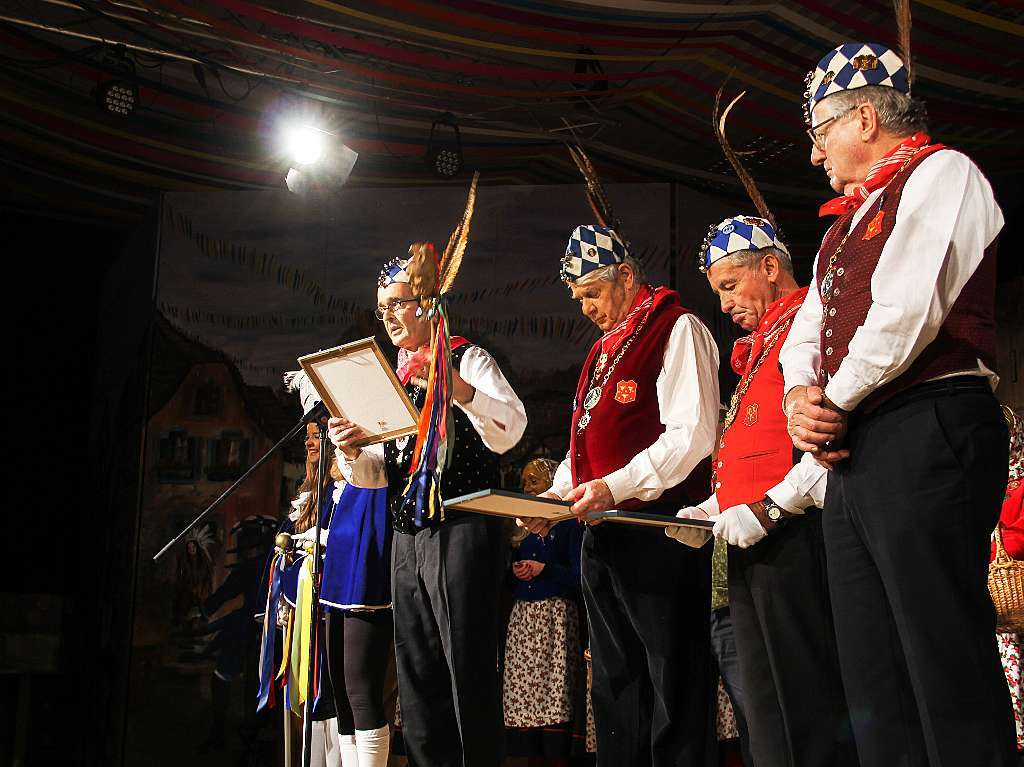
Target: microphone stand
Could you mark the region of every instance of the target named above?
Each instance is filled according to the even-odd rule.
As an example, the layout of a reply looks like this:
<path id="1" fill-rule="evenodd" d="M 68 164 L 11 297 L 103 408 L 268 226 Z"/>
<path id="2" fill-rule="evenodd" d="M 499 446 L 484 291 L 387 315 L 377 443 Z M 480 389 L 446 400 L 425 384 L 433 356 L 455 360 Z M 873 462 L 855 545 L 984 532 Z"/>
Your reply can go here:
<path id="1" fill-rule="evenodd" d="M 308 413 L 279 441 L 262 456 L 237 480 L 200 514 L 153 556 L 153 561 L 157 560 L 176 544 L 180 542 L 190 531 L 208 517 L 273 455 L 277 453 L 283 446 L 300 433 L 308 423 L 314 422 L 320 425 L 320 434 L 322 440 L 325 432 L 320 420 L 330 415 L 321 401 Z"/>
<path id="2" fill-rule="evenodd" d="M 319 649 L 317 639 L 319 631 L 321 560 L 321 534 L 323 517 L 325 508 L 324 495 L 328 484 L 331 459 L 329 450 L 325 424 L 317 417 L 318 435 L 320 444 L 316 484 L 317 490 L 314 535 L 312 551 L 311 578 L 311 599 L 309 607 L 310 613 L 308 645 L 310 654 L 310 660 L 307 667 L 306 692 L 303 714 L 303 742 L 302 767 L 311 767 L 311 751 L 315 674 Z"/>

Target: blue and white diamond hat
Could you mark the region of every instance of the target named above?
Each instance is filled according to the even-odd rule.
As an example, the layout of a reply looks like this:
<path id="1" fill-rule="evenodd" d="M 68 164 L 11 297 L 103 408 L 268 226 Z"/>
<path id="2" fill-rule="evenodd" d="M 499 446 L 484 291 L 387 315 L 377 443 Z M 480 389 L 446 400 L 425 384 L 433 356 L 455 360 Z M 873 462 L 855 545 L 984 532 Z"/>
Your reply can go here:
<path id="1" fill-rule="evenodd" d="M 395 283 L 410 283 L 410 276 L 408 272 L 408 267 L 411 261 L 411 258 L 401 258 L 397 257 L 385 263 L 379 275 L 378 284 L 380 288 L 385 288 Z"/>
<path id="2" fill-rule="evenodd" d="M 833 93 L 873 85 L 891 87 L 905 94 L 910 92 L 907 67 L 902 59 L 892 50 L 882 44 L 853 42 L 840 45 L 823 57 L 805 79 L 807 86 L 805 93 L 805 120 L 810 126 L 812 111 L 817 103 Z"/>
<path id="3" fill-rule="evenodd" d="M 735 216 L 724 220 L 717 225 L 710 228 L 698 255 L 698 269 L 703 272 L 707 271 L 714 262 L 726 256 L 745 251 L 757 251 L 771 246 L 789 255 L 789 251 L 779 238 L 770 222 L 763 218 L 748 216 Z"/>
<path id="4" fill-rule="evenodd" d="M 611 265 L 622 263 L 629 254 L 627 246 L 615 231 L 609 228 L 597 225 L 580 225 L 573 231 L 567 245 L 561 268 L 561 279 L 566 282 L 573 282 L 595 270 Z"/>

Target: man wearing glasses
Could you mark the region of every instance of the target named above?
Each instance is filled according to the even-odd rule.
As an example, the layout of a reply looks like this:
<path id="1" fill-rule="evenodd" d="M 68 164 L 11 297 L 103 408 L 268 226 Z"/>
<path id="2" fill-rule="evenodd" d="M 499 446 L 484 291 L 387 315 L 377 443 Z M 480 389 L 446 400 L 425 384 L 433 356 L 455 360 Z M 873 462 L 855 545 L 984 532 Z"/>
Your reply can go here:
<path id="1" fill-rule="evenodd" d="M 392 585 L 396 654 L 404 740 L 411 763 L 425 767 L 497 767 L 502 758 L 503 728 L 500 683 L 497 668 L 499 626 L 497 606 L 508 544 L 498 519 L 447 510 L 445 521 L 420 529 L 392 502 L 395 535 L 392 544 Z M 524 407 L 490 354 L 460 337 L 452 337 L 455 460 L 444 476 L 444 499 L 499 486 L 498 456 L 517 445 L 527 423 Z M 384 266 L 379 277 L 376 313 L 399 352 L 398 374 L 418 409 L 424 407 L 431 323 L 411 290 L 407 259 L 395 259 Z M 339 465 L 349 482 L 360 487 L 388 487 L 391 501 L 399 498 L 407 482 L 415 439 L 408 437 L 362 448 L 353 447 L 364 435 L 359 427 L 339 417 L 329 420 L 329 436 L 339 451 Z"/>
<path id="2" fill-rule="evenodd" d="M 1007 431 L 996 399 L 994 301 L 997 237 L 1004 220 L 986 179 L 966 155 L 930 142 L 923 103 L 911 98 L 907 68 L 898 55 L 880 44 L 849 43 L 830 51 L 808 76 L 806 113 L 813 145 L 809 160 L 826 171 L 832 190 L 844 194 L 821 207 L 821 215 L 838 215 L 819 249 L 812 284 L 780 355 L 785 380 L 787 425 L 794 444 L 830 468 L 822 523 L 841 668 L 859 757 L 865 767 L 900 765 L 1016 765 L 1014 730 L 1008 694 L 993 641 L 994 613 L 986 588 L 990 534 L 997 520 L 1007 474 Z"/>

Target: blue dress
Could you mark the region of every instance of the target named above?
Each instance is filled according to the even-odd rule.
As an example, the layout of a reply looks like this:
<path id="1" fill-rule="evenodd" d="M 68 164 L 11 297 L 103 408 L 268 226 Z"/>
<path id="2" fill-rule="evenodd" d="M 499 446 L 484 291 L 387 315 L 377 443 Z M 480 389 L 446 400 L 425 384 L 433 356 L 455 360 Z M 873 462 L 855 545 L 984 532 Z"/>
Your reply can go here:
<path id="1" fill-rule="evenodd" d="M 346 484 L 335 508 L 328 537 L 323 571 L 320 601 L 325 607 L 343 610 L 385 609 L 391 607 L 390 563 L 392 530 L 387 501 L 388 488 L 361 488 Z"/>

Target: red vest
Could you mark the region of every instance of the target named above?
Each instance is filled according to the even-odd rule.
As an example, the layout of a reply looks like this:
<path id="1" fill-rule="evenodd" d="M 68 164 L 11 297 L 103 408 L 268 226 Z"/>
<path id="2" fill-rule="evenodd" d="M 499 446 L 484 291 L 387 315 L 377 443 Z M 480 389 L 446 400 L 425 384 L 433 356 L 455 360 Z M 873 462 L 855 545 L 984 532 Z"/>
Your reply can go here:
<path id="1" fill-rule="evenodd" d="M 832 276 L 832 300 L 825 310 L 820 336 L 821 358 L 819 382 L 823 385 L 839 370 L 854 334 L 863 323 L 872 304 L 871 281 L 885 244 L 892 231 L 905 184 L 917 166 L 932 152 L 923 149 L 891 181 L 852 231 L 834 265 Z M 978 358 L 990 369 L 995 369 L 996 349 L 994 303 L 996 268 L 996 239 L 986 249 L 981 263 L 955 302 L 937 336 L 899 377 L 874 391 L 861 402 L 860 410 L 869 412 L 897 392 L 945 374 L 976 367 Z M 836 221 L 826 235 L 818 258 L 817 283 L 820 289 L 828 269 L 829 262 L 848 230 L 854 214 L 850 212 Z"/>
<path id="2" fill-rule="evenodd" d="M 582 434 L 577 431 L 577 424 L 584 411 L 583 402 L 590 385 L 591 372 L 600 351 L 600 340 L 594 345 L 582 369 L 575 398 L 570 441 L 570 462 L 574 486 L 606 475 L 625 466 L 634 456 L 652 445 L 665 430 L 660 415 L 656 383 L 663 365 L 665 349 L 672 330 L 678 318 L 690 312 L 680 305 L 678 293 L 669 290 L 669 297 L 655 306 L 645 326 L 616 365 L 598 403 L 590 412 L 591 420 Z M 709 479 L 710 463 L 706 461 L 700 464 L 683 483 L 664 492 L 658 500 L 646 502 L 631 498 L 616 505 L 623 510 L 635 510 L 656 504 L 680 504 L 685 500 L 696 502 L 705 497 Z"/>
<path id="3" fill-rule="evenodd" d="M 793 465 L 793 446 L 787 430 L 787 420 L 782 408 L 784 381 L 779 365 L 779 354 L 789 332 L 793 319 L 807 292 L 807 288 L 802 288 L 772 303 L 752 335 L 738 340 L 733 356 L 733 369 L 741 378 L 737 391 L 750 374 L 768 343 L 775 339 L 740 401 L 735 420 L 722 436 L 715 466 L 715 491 L 720 509 L 761 500 L 769 489 L 781 481 Z"/>

